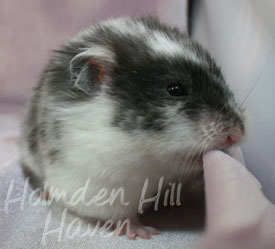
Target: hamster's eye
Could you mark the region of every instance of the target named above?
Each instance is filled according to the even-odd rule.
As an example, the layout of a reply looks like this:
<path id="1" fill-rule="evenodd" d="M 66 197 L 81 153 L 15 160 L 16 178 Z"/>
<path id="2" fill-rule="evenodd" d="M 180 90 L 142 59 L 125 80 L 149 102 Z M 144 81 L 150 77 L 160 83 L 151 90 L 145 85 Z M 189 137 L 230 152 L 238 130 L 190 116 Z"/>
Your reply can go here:
<path id="1" fill-rule="evenodd" d="M 168 86 L 167 89 L 168 93 L 173 96 L 186 96 L 188 94 L 186 90 L 183 86 L 184 85 L 178 84 L 172 84 Z"/>

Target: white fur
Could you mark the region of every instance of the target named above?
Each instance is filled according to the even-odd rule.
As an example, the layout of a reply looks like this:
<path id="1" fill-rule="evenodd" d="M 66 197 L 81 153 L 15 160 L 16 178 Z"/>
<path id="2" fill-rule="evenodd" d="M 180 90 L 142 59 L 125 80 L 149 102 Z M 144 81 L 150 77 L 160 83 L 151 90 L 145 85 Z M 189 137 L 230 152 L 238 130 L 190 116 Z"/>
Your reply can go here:
<path id="1" fill-rule="evenodd" d="M 193 62 L 198 63 L 202 63 L 201 61 L 195 53 L 189 49 L 187 49 L 184 45 L 173 39 L 172 39 L 163 33 L 159 32 L 154 32 L 153 34 L 149 36 L 147 41 L 149 46 L 154 51 L 156 55 L 177 56 L 182 56 L 187 59 L 191 60 Z"/>
<path id="2" fill-rule="evenodd" d="M 177 56 L 182 56 L 196 63 L 203 63 L 196 54 L 196 53 L 185 47 L 176 40 L 169 37 L 165 34 L 159 31 L 155 31 L 147 29 L 142 23 L 136 23 L 126 18 L 120 18 L 118 19 L 105 21 L 103 24 L 107 27 L 111 27 L 113 31 L 125 35 L 130 35 L 134 37 L 141 37 L 146 40 L 148 45 L 156 55 Z"/>
<path id="3" fill-rule="evenodd" d="M 148 44 L 155 53 L 159 53 L 167 55 L 183 55 L 183 47 L 177 42 L 172 40 L 164 34 L 160 32 L 154 32 L 153 35 L 148 38 Z"/>
<path id="4" fill-rule="evenodd" d="M 102 25 L 108 27 L 112 28 L 113 31 L 124 35 L 130 35 L 138 37 L 142 35 L 148 34 L 147 33 L 148 31 L 142 23 L 136 23 L 131 20 L 127 18 L 120 18 L 118 19 L 112 20 L 108 20 L 102 23 Z"/>
<path id="5" fill-rule="evenodd" d="M 70 197 L 90 179 L 89 189 L 86 195 L 87 201 L 93 198 L 101 189 L 106 188 L 109 194 L 113 189 L 125 188 L 125 201 L 129 201 L 129 206 L 123 207 L 119 201 L 115 202 L 111 207 L 107 205 L 99 207 L 94 206 L 82 207 L 79 205 L 71 208 L 80 214 L 105 219 L 116 219 L 135 216 L 138 209 L 138 202 L 140 197 L 143 184 L 146 178 L 150 179 L 148 195 L 152 197 L 158 186 L 158 182 L 161 176 L 169 175 L 169 167 L 158 159 L 154 158 L 154 154 L 146 149 L 143 142 L 147 140 L 143 137 L 132 137 L 116 128 L 109 126 L 113 112 L 113 104 L 106 96 L 102 95 L 89 103 L 82 104 L 74 108 L 57 108 L 54 115 L 60 119 L 64 125 L 63 127 L 62 138 L 56 146 L 62 149 L 62 159 L 52 165 L 45 165 L 46 185 L 65 190 L 68 197 Z"/>

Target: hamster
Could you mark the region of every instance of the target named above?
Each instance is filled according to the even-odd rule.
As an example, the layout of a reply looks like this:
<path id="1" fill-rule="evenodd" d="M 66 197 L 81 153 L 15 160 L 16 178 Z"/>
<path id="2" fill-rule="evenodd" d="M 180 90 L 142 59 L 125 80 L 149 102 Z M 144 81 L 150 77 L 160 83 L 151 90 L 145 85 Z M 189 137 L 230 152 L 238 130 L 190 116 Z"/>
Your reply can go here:
<path id="1" fill-rule="evenodd" d="M 201 191 L 199 186 L 203 185 L 203 174 L 201 164 L 201 156 L 204 151 L 216 148 L 223 149 L 241 141 L 245 133 L 245 119 L 244 112 L 236 102 L 219 68 L 206 50 L 177 28 L 163 23 L 156 17 L 126 17 L 100 22 L 80 32 L 54 53 L 35 88 L 23 122 L 20 143 L 22 164 L 37 177 L 47 190 L 50 186 L 63 191 L 70 200 L 78 190 L 86 186 L 85 200 L 90 200 L 95 197 L 105 199 L 116 190 L 120 190 L 119 197 L 106 205 L 97 205 L 93 202 L 85 204 L 60 201 L 60 203 L 79 215 L 101 219 L 117 221 L 127 218 L 133 223 L 127 237 L 134 239 L 137 235 L 145 239 L 158 232 L 154 229 L 144 226 L 138 221 L 138 210 L 142 189 L 147 178 L 146 198 L 153 197 L 157 192 L 160 179 L 164 179 L 164 184 L 177 181 L 182 183 L 184 192 L 194 194 Z M 107 195 L 103 198 L 102 190 Z"/>

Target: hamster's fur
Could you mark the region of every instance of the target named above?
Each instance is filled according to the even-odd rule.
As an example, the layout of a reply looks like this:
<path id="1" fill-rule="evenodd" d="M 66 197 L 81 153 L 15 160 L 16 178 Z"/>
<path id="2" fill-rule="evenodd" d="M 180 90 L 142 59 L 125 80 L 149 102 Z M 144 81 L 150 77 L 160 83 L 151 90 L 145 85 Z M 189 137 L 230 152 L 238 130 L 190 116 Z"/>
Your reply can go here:
<path id="1" fill-rule="evenodd" d="M 39 82 L 35 89 L 24 120 L 20 142 L 22 164 L 37 176 L 45 186 L 52 186 L 64 191 L 69 198 L 88 181 L 89 185 L 85 197 L 88 201 L 104 188 L 109 195 L 113 189 L 123 188 L 128 205 L 124 205 L 118 200 L 111 205 L 96 206 L 68 205 L 71 209 L 80 215 L 98 218 L 115 220 L 136 217 L 141 190 L 147 177 L 149 181 L 147 196 L 152 197 L 156 193 L 160 178 L 164 177 L 165 183 L 181 181 L 186 190 L 191 189 L 195 181 L 202 179 L 202 171 L 199 165 L 199 157 L 206 150 L 213 148 L 223 148 L 239 141 L 245 132 L 244 117 L 242 111 L 235 102 L 232 93 L 227 86 L 220 70 L 206 50 L 177 28 L 169 26 L 152 17 L 138 18 L 125 18 L 103 21 L 94 25 L 81 32 L 56 51 L 42 74 Z M 170 84 L 179 84 L 185 91 L 177 96 L 170 95 L 167 90 Z"/>

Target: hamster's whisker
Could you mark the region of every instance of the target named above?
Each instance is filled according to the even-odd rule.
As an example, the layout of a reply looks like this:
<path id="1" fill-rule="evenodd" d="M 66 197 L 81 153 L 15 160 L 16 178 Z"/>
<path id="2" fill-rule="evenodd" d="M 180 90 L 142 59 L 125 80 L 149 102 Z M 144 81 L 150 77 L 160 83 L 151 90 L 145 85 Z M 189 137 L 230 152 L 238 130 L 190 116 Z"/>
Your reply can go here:
<path id="1" fill-rule="evenodd" d="M 184 164 L 181 168 L 180 171 L 180 179 L 181 181 L 185 180 L 185 178 L 187 175 L 189 164 L 190 159 L 192 151 L 193 151 L 194 147 L 195 146 L 191 146 L 188 151 L 187 154 L 185 162 L 184 160 Z"/>
<path id="2" fill-rule="evenodd" d="M 185 176 L 188 177 L 192 174 L 193 169 L 194 171 L 194 167 L 195 167 L 197 162 L 200 157 L 200 155 L 202 152 L 200 149 L 199 153 L 193 153 L 192 152 L 191 157 L 187 158 L 186 167 L 186 169 Z M 194 148 L 193 146 L 192 149 Z M 191 153 L 191 150 L 190 151 Z"/>
<path id="3" fill-rule="evenodd" d="M 264 61 L 264 65 L 261 72 L 256 79 L 252 85 L 252 86 L 247 93 L 240 105 L 241 108 L 243 105 L 246 101 L 250 95 L 256 87 L 261 81 L 260 80 L 270 59 L 273 53 L 271 52 L 274 50 L 275 46 L 275 42 L 273 42 L 273 44 L 270 50 L 270 52 L 266 58 L 265 63 Z"/>

